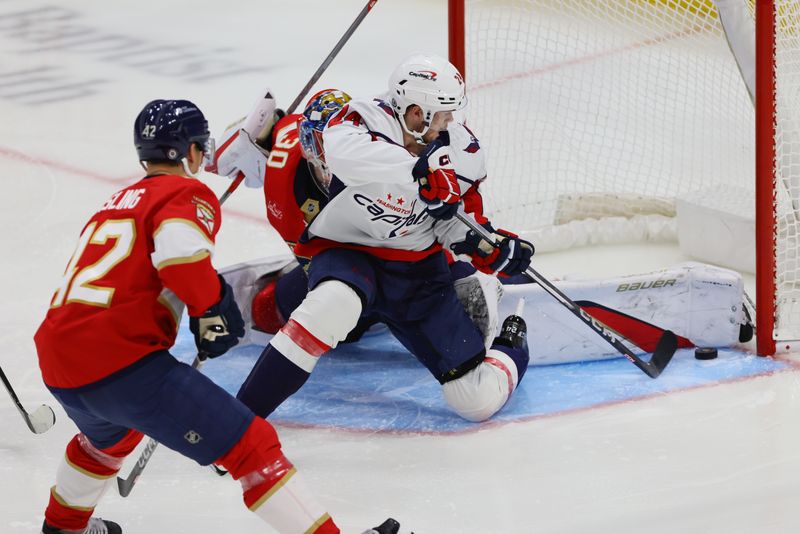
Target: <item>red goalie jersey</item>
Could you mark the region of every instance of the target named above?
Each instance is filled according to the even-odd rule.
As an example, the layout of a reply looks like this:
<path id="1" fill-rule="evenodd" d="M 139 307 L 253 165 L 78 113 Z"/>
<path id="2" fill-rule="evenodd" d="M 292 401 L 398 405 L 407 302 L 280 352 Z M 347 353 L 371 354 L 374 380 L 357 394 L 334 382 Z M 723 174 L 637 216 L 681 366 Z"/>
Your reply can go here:
<path id="1" fill-rule="evenodd" d="M 298 121 L 303 115 L 294 114 L 283 117 L 273 128 L 273 144 L 266 165 L 264 189 L 268 220 L 292 249 L 309 223 L 316 216 L 327 201 L 327 196 L 317 184 L 302 154 L 298 136 Z"/>
<path id="2" fill-rule="evenodd" d="M 34 337 L 45 383 L 50 387 L 70 388 L 92 383 L 128 366 L 154 351 L 172 347 L 185 302 L 190 315 L 199 315 L 219 300 L 220 284 L 211 262 L 215 236 L 221 224 L 219 203 L 211 190 L 197 180 L 171 175 L 156 175 L 142 180 L 114 194 L 89 221 L 82 231 L 76 250 L 54 295 L 47 316 Z"/>

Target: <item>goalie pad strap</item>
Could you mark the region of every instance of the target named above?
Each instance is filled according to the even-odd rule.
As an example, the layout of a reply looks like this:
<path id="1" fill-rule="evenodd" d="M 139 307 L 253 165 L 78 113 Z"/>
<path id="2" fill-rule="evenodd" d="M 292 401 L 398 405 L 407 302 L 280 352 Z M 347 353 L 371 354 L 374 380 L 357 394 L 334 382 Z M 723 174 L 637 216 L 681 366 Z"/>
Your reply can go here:
<path id="1" fill-rule="evenodd" d="M 459 366 L 449 370 L 437 377 L 440 384 L 444 384 L 459 379 L 477 367 L 484 362 L 486 352 L 483 349 L 481 352 L 466 361 Z"/>

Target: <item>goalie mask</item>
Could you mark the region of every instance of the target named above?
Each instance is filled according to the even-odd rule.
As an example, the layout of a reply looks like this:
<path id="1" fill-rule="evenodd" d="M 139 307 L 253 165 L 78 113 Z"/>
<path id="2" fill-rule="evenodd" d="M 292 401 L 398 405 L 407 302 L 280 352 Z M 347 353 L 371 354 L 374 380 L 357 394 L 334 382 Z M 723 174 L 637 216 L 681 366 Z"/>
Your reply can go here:
<path id="1" fill-rule="evenodd" d="M 415 55 L 406 59 L 394 70 L 389 80 L 389 95 L 392 106 L 404 131 L 416 138 L 418 142 L 422 142 L 422 137 L 430 127 L 435 112 L 457 111 L 466 107 L 467 102 L 464 79 L 456 67 L 443 58 L 432 55 Z M 422 132 L 412 131 L 407 126 L 404 115 L 410 105 L 418 105 L 423 113 L 424 122 Z"/>
<path id="2" fill-rule="evenodd" d="M 134 142 L 140 162 L 183 162 L 184 168 L 188 168 L 185 161 L 191 145 L 196 144 L 206 157 L 213 156 L 213 140 L 211 140 L 207 122 L 202 112 L 192 102 L 184 100 L 154 100 L 147 104 L 136 118 L 134 126 Z"/>
<path id="3" fill-rule="evenodd" d="M 352 99 L 347 93 L 334 89 L 326 89 L 319 92 L 310 99 L 298 123 L 298 131 L 301 148 L 304 157 L 312 169 L 312 174 L 322 190 L 327 194 L 332 175 L 325 161 L 322 139 L 322 132 L 329 119 Z"/>

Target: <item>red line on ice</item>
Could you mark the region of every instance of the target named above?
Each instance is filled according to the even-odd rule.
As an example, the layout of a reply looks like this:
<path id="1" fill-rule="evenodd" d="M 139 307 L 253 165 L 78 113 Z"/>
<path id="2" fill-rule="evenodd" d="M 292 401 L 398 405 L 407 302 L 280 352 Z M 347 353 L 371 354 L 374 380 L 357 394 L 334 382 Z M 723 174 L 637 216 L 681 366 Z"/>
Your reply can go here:
<path id="1" fill-rule="evenodd" d="M 140 178 L 140 174 L 118 177 L 112 177 L 89 170 L 76 167 L 57 161 L 37 156 L 33 156 L 11 148 L 0 146 L 0 157 L 50 169 L 71 174 L 79 177 L 116 185 L 118 186 L 127 183 L 132 183 Z M 266 222 L 265 218 L 248 213 L 229 209 L 225 209 L 225 217 L 231 217 L 259 222 Z"/>

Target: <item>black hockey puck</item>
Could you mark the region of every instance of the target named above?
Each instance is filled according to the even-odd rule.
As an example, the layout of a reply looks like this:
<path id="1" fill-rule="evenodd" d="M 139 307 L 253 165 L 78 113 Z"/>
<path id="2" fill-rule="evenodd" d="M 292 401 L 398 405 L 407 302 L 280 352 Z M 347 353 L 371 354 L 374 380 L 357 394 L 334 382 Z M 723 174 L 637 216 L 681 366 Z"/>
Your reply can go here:
<path id="1" fill-rule="evenodd" d="M 695 349 L 695 358 L 699 360 L 711 360 L 717 358 L 718 352 L 716 348 L 699 348 L 699 347 Z"/>

